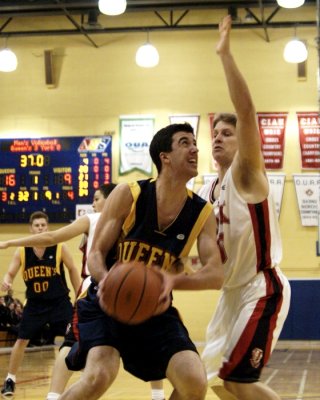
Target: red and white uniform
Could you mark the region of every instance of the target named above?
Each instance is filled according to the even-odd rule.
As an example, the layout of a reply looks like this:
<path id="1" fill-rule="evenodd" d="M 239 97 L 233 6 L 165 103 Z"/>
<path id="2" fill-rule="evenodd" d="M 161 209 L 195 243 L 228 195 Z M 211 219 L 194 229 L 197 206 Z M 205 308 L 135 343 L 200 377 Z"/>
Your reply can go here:
<path id="1" fill-rule="evenodd" d="M 206 346 L 203 352 L 203 356 L 210 386 L 215 378 L 218 374 L 221 379 L 240 382 L 254 382 L 259 380 L 261 370 L 268 360 L 279 336 L 289 309 L 290 295 L 290 287 L 287 279 L 280 271 L 279 266 L 282 256 L 282 248 L 277 216 L 271 195 L 261 203 L 255 204 L 247 204 L 236 190 L 230 167 L 221 184 L 219 199 L 213 201 L 213 192 L 216 184 L 215 180 L 203 186 L 198 194 L 206 200 L 213 202 L 218 227 L 217 238 L 225 273 L 225 280 L 220 299 L 215 313 L 207 328 Z"/>
<path id="2" fill-rule="evenodd" d="M 89 218 L 90 224 L 88 234 L 84 234 L 81 241 L 79 248 L 83 252 L 82 265 L 81 276 L 83 279 L 79 293 L 83 292 L 87 289 L 91 282 L 91 279 L 87 263 L 88 256 L 91 248 L 95 230 L 97 223 L 101 213 L 90 213 L 85 216 Z"/>

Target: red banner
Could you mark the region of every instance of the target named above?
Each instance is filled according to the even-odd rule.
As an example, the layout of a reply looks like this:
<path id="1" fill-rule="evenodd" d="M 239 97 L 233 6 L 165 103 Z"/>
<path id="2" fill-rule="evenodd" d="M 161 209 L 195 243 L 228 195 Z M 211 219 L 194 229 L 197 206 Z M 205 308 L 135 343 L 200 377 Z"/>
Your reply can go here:
<path id="1" fill-rule="evenodd" d="M 296 112 L 299 126 L 299 133 L 301 154 L 301 158 L 302 168 L 307 169 L 320 169 L 320 117 L 318 112 Z"/>
<path id="2" fill-rule="evenodd" d="M 261 137 L 262 145 L 262 151 L 265 163 L 266 169 L 279 169 L 283 168 L 284 146 L 285 131 L 286 127 L 287 118 L 288 112 L 283 112 L 273 113 L 257 113 L 259 129 Z"/>
<path id="3" fill-rule="evenodd" d="M 211 139 L 213 136 L 213 125 L 214 117 L 215 113 L 209 113 L 208 115 L 209 117 L 209 121 L 210 127 Z"/>

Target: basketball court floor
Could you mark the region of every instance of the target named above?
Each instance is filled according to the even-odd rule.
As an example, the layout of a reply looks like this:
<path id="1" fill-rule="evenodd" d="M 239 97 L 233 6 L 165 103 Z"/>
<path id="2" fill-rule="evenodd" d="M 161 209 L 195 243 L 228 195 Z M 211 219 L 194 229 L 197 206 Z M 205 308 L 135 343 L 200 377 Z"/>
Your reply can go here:
<path id="1" fill-rule="evenodd" d="M 262 380 L 276 390 L 283 400 L 320 400 L 320 342 L 300 341 L 280 341 L 277 346 L 268 365 L 264 370 Z M 32 400 L 45 400 L 55 356 L 58 350 L 58 346 L 49 346 L 45 347 L 33 348 L 27 350 L 22 366 L 19 371 L 16 392 L 14 399 L 19 400 L 25 399 Z M 150 385 L 133 377 L 126 372 L 121 367 L 118 377 L 110 389 L 101 399 L 106 400 L 150 400 Z M 10 349 L 6 348 L 0 348 L 0 381 L 6 376 Z M 166 380 L 164 384 L 167 400 L 171 392 L 171 384 Z M 209 389 L 205 400 L 216 400 L 219 398 Z M 77 372 L 72 377 L 70 383 L 76 381 L 81 374 Z"/>

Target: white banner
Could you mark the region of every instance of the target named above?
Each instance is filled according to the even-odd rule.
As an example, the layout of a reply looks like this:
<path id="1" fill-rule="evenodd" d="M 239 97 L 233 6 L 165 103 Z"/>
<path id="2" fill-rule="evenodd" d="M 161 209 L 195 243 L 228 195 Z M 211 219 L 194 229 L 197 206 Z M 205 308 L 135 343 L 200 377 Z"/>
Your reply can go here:
<path id="1" fill-rule="evenodd" d="M 281 173 L 267 173 L 267 175 L 272 196 L 274 200 L 275 205 L 278 219 L 280 215 L 282 202 L 283 194 L 285 179 L 285 174 Z"/>
<path id="2" fill-rule="evenodd" d="M 197 137 L 199 120 L 200 116 L 199 114 L 187 114 L 185 115 L 175 115 L 169 116 L 170 124 L 179 124 L 188 123 L 193 127 L 194 131 L 194 136 Z"/>
<path id="3" fill-rule="evenodd" d="M 150 176 L 152 172 L 152 161 L 149 152 L 149 148 L 154 132 L 154 117 L 150 116 L 132 116 L 120 116 L 120 169 L 119 174 L 123 175 L 134 170 L 138 170 Z"/>
<path id="4" fill-rule="evenodd" d="M 295 174 L 293 175 L 297 198 L 300 214 L 301 222 L 303 226 L 319 226 L 319 222 L 318 211 L 320 208 L 319 192 L 320 184 L 320 176 L 319 172 L 314 174 Z"/>

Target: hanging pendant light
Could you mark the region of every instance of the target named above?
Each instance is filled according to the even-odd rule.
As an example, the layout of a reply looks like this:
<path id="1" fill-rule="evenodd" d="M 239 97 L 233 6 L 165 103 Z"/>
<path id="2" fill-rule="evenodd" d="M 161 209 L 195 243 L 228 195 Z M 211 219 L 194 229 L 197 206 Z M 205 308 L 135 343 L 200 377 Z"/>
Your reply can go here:
<path id="1" fill-rule="evenodd" d="M 278 5 L 284 8 L 297 8 L 303 5 L 305 1 L 306 0 L 277 0 Z"/>
<path id="2" fill-rule="evenodd" d="M 304 42 L 296 38 L 294 38 L 286 44 L 283 55 L 286 62 L 293 63 L 298 63 L 302 62 L 306 60 L 308 56 L 308 52 L 306 46 Z"/>
<path id="3" fill-rule="evenodd" d="M 151 68 L 157 66 L 159 62 L 159 55 L 158 51 L 155 46 L 152 45 L 149 41 L 149 32 L 147 32 L 147 42 L 138 48 L 135 58 L 136 62 L 137 65 L 141 67 L 147 68 Z"/>
<path id="4" fill-rule="evenodd" d="M 112 16 L 119 15 L 125 12 L 127 4 L 127 0 L 99 0 L 98 5 L 98 7 L 101 13 Z"/>
<path id="5" fill-rule="evenodd" d="M 0 71 L 3 72 L 11 72 L 16 70 L 18 62 L 17 63 L 17 58 L 14 52 L 8 48 L 3 48 L 5 49 L 0 50 Z"/>

